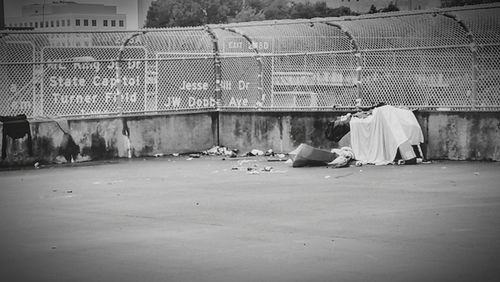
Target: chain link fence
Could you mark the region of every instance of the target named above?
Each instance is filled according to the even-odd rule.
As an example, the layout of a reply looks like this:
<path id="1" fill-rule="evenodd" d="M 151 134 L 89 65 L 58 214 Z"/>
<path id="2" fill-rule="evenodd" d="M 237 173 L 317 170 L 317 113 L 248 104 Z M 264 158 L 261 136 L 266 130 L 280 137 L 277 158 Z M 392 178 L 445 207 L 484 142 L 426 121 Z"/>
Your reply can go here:
<path id="1" fill-rule="evenodd" d="M 285 111 L 343 110 L 385 102 L 392 105 L 434 110 L 500 111 L 500 4 L 489 4 L 465 7 L 413 12 L 399 12 L 339 18 L 319 18 L 308 20 L 268 21 L 174 29 L 149 29 L 122 32 L 63 32 L 1 31 L 0 43 L 0 115 L 26 114 L 30 117 L 86 117 L 206 111 Z"/>

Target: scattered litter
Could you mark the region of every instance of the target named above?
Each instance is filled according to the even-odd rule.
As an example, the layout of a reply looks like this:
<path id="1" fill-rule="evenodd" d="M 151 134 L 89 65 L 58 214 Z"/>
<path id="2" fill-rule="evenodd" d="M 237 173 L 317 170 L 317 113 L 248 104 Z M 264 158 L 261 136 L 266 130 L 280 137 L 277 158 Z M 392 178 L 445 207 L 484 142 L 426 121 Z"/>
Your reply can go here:
<path id="1" fill-rule="evenodd" d="M 282 153 L 275 155 L 279 158 L 285 158 L 285 154 L 280 154 Z"/>
<path id="2" fill-rule="evenodd" d="M 189 157 L 192 158 L 200 158 L 200 154 L 190 154 Z"/>
<path id="3" fill-rule="evenodd" d="M 363 165 L 362 161 L 356 161 L 355 166 L 360 167 Z"/>
<path id="4" fill-rule="evenodd" d="M 363 170 L 358 171 L 361 172 L 363 172 Z"/>
<path id="5" fill-rule="evenodd" d="M 397 163 L 399 165 L 404 165 L 405 164 L 405 160 L 401 159 L 399 159 Z"/>
<path id="6" fill-rule="evenodd" d="M 332 176 L 328 175 L 323 178 L 328 179 Z"/>
<path id="7" fill-rule="evenodd" d="M 217 146 L 215 146 L 210 149 L 202 152 L 202 154 L 207 155 L 222 155 L 227 156 L 233 158 L 237 157 L 238 150 L 236 149 L 232 149 L 232 150 L 225 147 Z"/>
<path id="8" fill-rule="evenodd" d="M 254 149 L 250 151 L 250 155 L 253 156 L 260 156 L 264 155 L 264 152 L 260 150 L 256 149 Z"/>
<path id="9" fill-rule="evenodd" d="M 190 157 L 185 160 L 189 161 L 193 159 L 194 158 Z"/>
<path id="10" fill-rule="evenodd" d="M 263 168 L 263 171 L 269 172 L 272 171 L 272 167 L 268 166 L 267 166 Z"/>
<path id="11" fill-rule="evenodd" d="M 179 156 L 179 153 L 173 153 L 172 156 L 177 157 Z"/>
<path id="12" fill-rule="evenodd" d="M 247 173 L 251 174 L 259 174 L 259 171 L 255 170 L 252 170 Z"/>
<path id="13" fill-rule="evenodd" d="M 68 190 L 65 192 L 69 193 L 73 193 L 73 191 L 72 190 Z"/>
<path id="14" fill-rule="evenodd" d="M 274 156 L 274 153 L 272 149 L 270 149 L 263 155 L 268 156 Z"/>
<path id="15" fill-rule="evenodd" d="M 39 162 L 35 162 L 34 165 L 34 167 L 38 169 L 40 165 Z"/>
<path id="16" fill-rule="evenodd" d="M 165 154 L 162 153 L 158 153 L 153 156 L 155 157 L 161 157 Z"/>
<path id="17" fill-rule="evenodd" d="M 350 160 L 343 156 L 339 156 L 332 161 L 327 164 L 335 168 L 340 168 L 348 166 Z"/>

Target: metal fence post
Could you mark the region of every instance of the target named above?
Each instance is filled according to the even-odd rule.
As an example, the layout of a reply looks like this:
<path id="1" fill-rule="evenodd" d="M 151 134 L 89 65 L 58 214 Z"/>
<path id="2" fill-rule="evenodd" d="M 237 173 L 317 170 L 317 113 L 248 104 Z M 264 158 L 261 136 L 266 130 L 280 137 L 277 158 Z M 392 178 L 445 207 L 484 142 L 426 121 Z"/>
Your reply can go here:
<path id="1" fill-rule="evenodd" d="M 122 56 L 123 58 L 123 53 L 130 40 L 134 38 L 135 37 L 145 34 L 146 33 L 145 31 L 140 33 L 135 33 L 130 36 L 124 41 L 119 50 L 118 57 L 116 61 L 116 72 L 115 76 L 117 81 L 116 86 L 117 91 L 116 95 L 118 96 L 117 99 L 117 108 L 119 116 L 122 116 L 123 112 L 122 103 L 122 82 L 121 65 L 123 61 Z"/>
<path id="2" fill-rule="evenodd" d="M 330 22 L 323 22 L 327 25 L 335 27 L 339 29 L 347 36 L 350 41 L 353 53 L 356 59 L 356 67 L 355 71 L 356 75 L 356 85 L 357 89 L 356 96 L 356 107 L 361 107 L 362 85 L 362 77 L 363 61 L 362 54 L 357 41 L 351 33 L 342 26 L 342 25 Z"/>
<path id="3" fill-rule="evenodd" d="M 243 37 L 250 45 L 250 49 L 251 49 L 255 52 L 256 56 L 256 60 L 258 65 L 259 70 L 258 73 L 258 87 L 257 85 L 258 96 L 261 99 L 256 102 L 256 106 L 259 110 L 263 107 L 265 100 L 265 96 L 263 82 L 263 66 L 262 57 L 258 49 L 258 48 L 248 36 L 240 32 L 239 32 L 232 28 L 227 28 L 226 30 L 237 34 Z"/>
<path id="4" fill-rule="evenodd" d="M 132 38 L 145 34 L 145 32 L 140 32 L 142 33 L 137 33 L 133 34 L 126 39 L 123 43 L 119 50 L 116 66 L 116 74 L 115 74 L 117 82 L 116 86 L 117 94 L 116 92 L 117 98 L 117 106 L 118 114 L 121 118 L 123 114 L 122 99 L 122 77 L 121 68 L 123 53 L 128 43 Z M 132 157 L 132 153 L 130 139 L 130 131 L 127 124 L 125 119 L 122 118 L 122 134 L 127 138 L 125 138 L 127 153 L 127 157 L 130 158 Z"/>
<path id="5" fill-rule="evenodd" d="M 222 72 L 221 68 L 221 64 L 218 38 L 217 37 L 214 33 L 210 26 L 206 25 L 204 30 L 208 33 L 212 40 L 214 57 L 214 62 L 215 84 L 216 106 L 216 110 L 220 110 L 220 105 L 219 101 L 221 101 L 221 90 L 222 92 L 221 86 Z"/>
<path id="6" fill-rule="evenodd" d="M 465 32 L 469 41 L 470 48 L 472 61 L 472 79 L 471 84 L 472 91 L 471 98 L 472 109 L 476 109 L 478 101 L 478 66 L 477 49 L 478 43 L 477 45 L 476 39 L 473 33 L 467 25 L 456 15 L 448 13 L 443 13 L 442 15 L 450 18 L 457 22 L 460 26 Z"/>
<path id="7" fill-rule="evenodd" d="M 219 51 L 219 45 L 218 38 L 210 27 L 210 26 L 206 25 L 205 28 L 206 31 L 212 39 L 214 58 L 214 62 L 215 84 L 215 91 L 216 101 L 215 105 L 217 113 L 220 109 L 220 105 L 222 97 L 222 91 L 221 84 L 222 76 L 221 63 Z M 219 118 L 220 116 L 218 113 L 217 117 L 216 130 L 216 139 L 217 145 L 220 145 L 220 122 Z"/>

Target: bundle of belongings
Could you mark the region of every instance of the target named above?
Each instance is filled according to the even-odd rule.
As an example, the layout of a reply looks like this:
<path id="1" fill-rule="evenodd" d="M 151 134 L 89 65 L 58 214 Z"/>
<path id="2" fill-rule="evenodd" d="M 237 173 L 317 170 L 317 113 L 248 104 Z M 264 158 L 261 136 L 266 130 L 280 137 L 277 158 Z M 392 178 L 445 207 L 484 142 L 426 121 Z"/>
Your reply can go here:
<path id="1" fill-rule="evenodd" d="M 412 111 L 383 104 L 375 106 L 353 114 L 349 113 L 330 122 L 325 133 L 326 138 L 335 142 L 339 142 L 350 131 L 351 147 L 344 147 L 330 151 L 314 148 L 303 143 L 295 150 L 289 153 L 293 158 L 292 167 L 319 165 L 329 165 L 333 167 L 344 167 L 349 165 L 351 161 L 358 160 L 357 164 L 368 164 L 383 165 L 393 163 L 398 157 L 407 163 L 416 163 L 417 157 L 422 158 L 422 153 L 419 145 L 424 141 L 421 129 Z"/>
<path id="2" fill-rule="evenodd" d="M 337 142 L 350 131 L 351 146 L 355 159 L 360 161 L 364 164 L 369 164 L 382 165 L 391 163 L 395 160 L 397 155 L 409 163 L 415 162 L 417 157 L 422 158 L 422 154 L 420 148 L 420 144 L 424 141 L 422 131 L 415 116 L 412 111 L 405 109 L 382 104 L 361 112 L 346 115 L 338 118 L 334 121 L 330 123 L 325 134 L 328 139 Z"/>

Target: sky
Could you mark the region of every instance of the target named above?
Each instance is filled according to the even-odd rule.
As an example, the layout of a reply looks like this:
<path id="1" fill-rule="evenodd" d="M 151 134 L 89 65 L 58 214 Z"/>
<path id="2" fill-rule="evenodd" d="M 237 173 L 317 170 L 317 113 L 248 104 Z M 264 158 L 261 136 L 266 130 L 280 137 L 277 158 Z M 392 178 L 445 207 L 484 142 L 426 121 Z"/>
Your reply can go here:
<path id="1" fill-rule="evenodd" d="M 117 6 L 117 14 L 126 14 L 127 19 L 127 29 L 138 29 L 138 15 L 137 0 L 71 0 L 78 3 L 103 4 Z M 43 4 L 44 0 L 3 0 L 4 4 L 5 16 L 8 17 L 14 17 L 21 16 L 21 7 L 28 4 Z M 45 0 L 45 3 L 50 3 L 54 0 Z M 144 2 L 150 2 L 149 0 Z"/>

